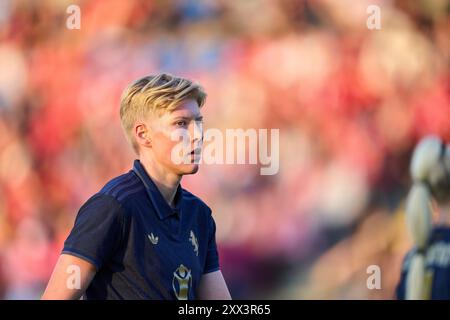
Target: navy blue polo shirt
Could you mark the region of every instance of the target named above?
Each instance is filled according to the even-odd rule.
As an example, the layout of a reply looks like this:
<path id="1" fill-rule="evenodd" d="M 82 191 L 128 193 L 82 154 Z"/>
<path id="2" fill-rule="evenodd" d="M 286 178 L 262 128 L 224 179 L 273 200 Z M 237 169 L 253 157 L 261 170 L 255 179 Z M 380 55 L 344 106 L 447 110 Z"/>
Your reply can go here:
<path id="1" fill-rule="evenodd" d="M 139 160 L 135 160 L 133 169 L 126 173 L 109 181 L 101 190 L 90 198 L 79 210 L 73 228 L 64 244 L 63 253 L 79 257 L 93 264 L 98 271 L 84 294 L 86 299 L 195 299 L 200 279 L 203 274 L 219 270 L 219 260 L 215 238 L 215 223 L 209 207 L 200 199 L 179 186 L 177 190 L 173 208 L 167 203 L 142 165 Z"/>
<path id="2" fill-rule="evenodd" d="M 427 249 L 425 253 L 426 268 L 425 273 L 426 298 L 434 300 L 450 300 L 450 227 L 438 226 L 433 229 Z M 405 300 L 405 289 L 407 276 L 411 261 L 417 249 L 411 249 L 406 255 L 403 262 L 400 280 L 397 286 L 396 291 L 397 299 Z"/>

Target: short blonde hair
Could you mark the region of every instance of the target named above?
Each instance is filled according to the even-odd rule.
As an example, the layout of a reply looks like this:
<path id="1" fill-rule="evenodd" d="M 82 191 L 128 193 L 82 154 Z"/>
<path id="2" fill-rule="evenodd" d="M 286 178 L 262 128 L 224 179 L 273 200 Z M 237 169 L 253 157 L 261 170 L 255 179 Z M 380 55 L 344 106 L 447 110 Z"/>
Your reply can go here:
<path id="1" fill-rule="evenodd" d="M 188 79 L 178 77 L 165 73 L 147 76 L 139 79 L 134 82 L 127 87 L 122 94 L 120 106 L 120 115 L 122 126 L 130 143 L 137 154 L 138 152 L 138 146 L 134 138 L 133 129 L 136 122 L 145 119 L 151 113 L 160 115 L 165 112 L 173 111 L 183 100 L 190 99 L 195 99 L 201 108 L 206 100 L 206 94 L 200 85 Z"/>

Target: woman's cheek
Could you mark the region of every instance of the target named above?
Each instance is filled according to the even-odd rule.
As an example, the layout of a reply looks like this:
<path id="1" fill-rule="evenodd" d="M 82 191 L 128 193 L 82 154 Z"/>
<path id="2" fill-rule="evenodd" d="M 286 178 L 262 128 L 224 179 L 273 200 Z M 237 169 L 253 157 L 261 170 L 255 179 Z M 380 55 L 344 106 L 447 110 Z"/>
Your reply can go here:
<path id="1" fill-rule="evenodd" d="M 170 131 L 159 131 L 154 137 L 155 141 L 154 146 L 155 150 L 154 151 L 158 156 L 158 158 L 165 162 L 167 161 L 172 163 L 172 157 L 175 157 L 178 161 L 180 156 L 182 160 L 186 154 L 190 152 L 188 140 L 183 139 L 181 136 L 174 134 L 174 130 Z"/>
<path id="2" fill-rule="evenodd" d="M 182 138 L 178 141 L 166 138 L 164 143 L 164 147 L 162 149 L 166 158 L 172 161 L 172 157 L 179 157 L 184 158 L 185 151 L 183 147 L 183 143 Z"/>

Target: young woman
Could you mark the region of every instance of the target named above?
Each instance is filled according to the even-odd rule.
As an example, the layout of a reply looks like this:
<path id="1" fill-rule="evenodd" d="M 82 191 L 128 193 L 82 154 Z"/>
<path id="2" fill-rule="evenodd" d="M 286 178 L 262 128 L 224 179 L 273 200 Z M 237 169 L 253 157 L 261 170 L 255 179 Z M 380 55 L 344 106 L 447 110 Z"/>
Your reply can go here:
<path id="1" fill-rule="evenodd" d="M 201 200 L 181 187 L 180 182 L 183 175 L 196 173 L 203 139 L 201 107 L 204 103 L 206 95 L 201 87 L 189 80 L 167 74 L 143 77 L 130 85 L 124 92 L 121 99 L 120 115 L 123 128 L 138 157 L 130 171 L 110 181 L 84 204 L 79 211 L 73 229 L 65 242 L 63 250 L 42 298 L 47 299 L 79 299 L 83 294 L 85 299 L 230 299 L 230 295 L 220 269 L 215 237 L 216 226 L 209 207 Z M 180 131 L 187 137 L 183 146 L 184 153 L 174 158 L 174 149 L 180 145 L 180 140 L 175 138 Z"/>

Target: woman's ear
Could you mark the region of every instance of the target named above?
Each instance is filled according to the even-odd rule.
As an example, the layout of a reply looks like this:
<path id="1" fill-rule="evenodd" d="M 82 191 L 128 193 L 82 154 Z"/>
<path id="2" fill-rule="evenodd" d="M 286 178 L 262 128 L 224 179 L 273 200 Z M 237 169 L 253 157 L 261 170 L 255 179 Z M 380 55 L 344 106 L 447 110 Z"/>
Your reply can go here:
<path id="1" fill-rule="evenodd" d="M 138 144 L 147 147 L 151 147 L 151 142 L 150 131 L 148 127 L 143 123 L 137 123 L 135 126 L 134 130 L 135 134 L 135 138 Z"/>

